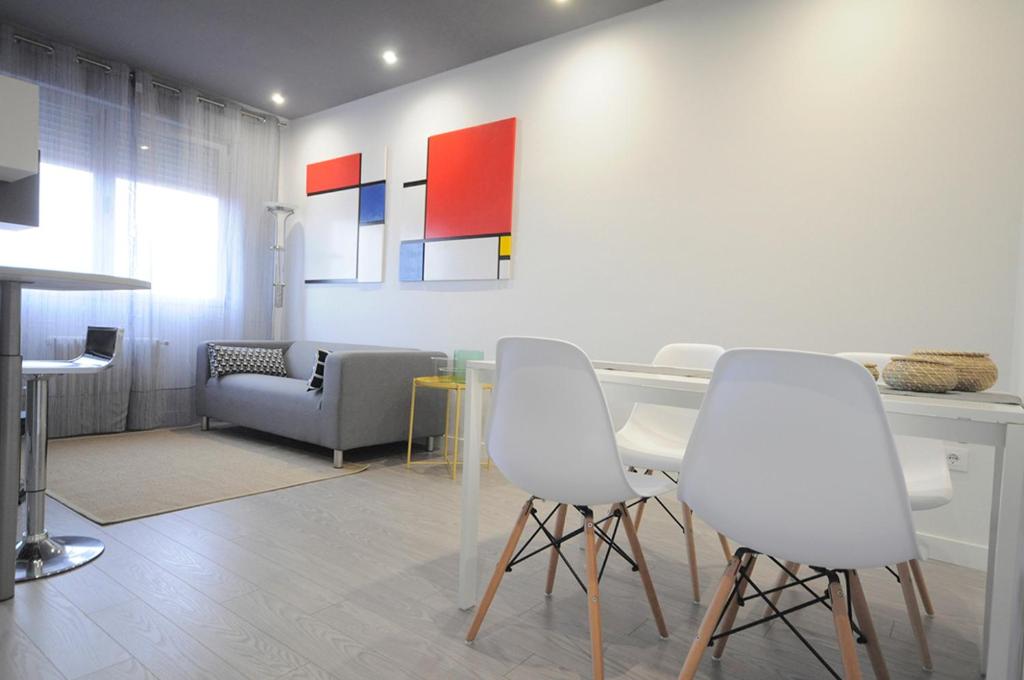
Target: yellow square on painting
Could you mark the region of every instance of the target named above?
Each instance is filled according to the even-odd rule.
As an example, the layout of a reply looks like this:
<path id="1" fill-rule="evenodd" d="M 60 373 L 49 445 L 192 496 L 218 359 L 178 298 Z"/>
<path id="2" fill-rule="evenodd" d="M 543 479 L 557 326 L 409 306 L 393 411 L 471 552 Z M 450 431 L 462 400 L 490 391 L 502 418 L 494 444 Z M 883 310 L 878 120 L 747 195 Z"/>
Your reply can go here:
<path id="1" fill-rule="evenodd" d="M 499 256 L 506 257 L 511 257 L 511 235 L 501 236 L 499 239 Z"/>

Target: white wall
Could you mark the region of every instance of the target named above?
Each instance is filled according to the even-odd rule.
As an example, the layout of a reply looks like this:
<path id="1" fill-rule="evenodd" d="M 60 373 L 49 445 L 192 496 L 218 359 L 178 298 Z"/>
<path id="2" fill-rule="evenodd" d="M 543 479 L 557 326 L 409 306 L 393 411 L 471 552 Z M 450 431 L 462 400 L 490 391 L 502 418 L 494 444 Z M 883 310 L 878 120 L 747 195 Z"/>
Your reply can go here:
<path id="1" fill-rule="evenodd" d="M 1021 199 L 1024 186 L 1023 3 L 998 0 L 862 0 L 858 2 L 799 2 L 668 2 L 296 121 L 283 138 L 282 200 L 302 205 L 305 163 L 347 153 L 390 147 L 393 186 L 415 177 L 430 134 L 509 116 L 519 119 L 512 281 L 438 284 L 398 283 L 398 225 L 389 225 L 384 285 L 303 286 L 301 213 L 289 237 L 288 332 L 294 336 L 443 349 L 488 349 L 505 333 L 571 338 L 596 357 L 646 361 L 664 342 L 685 340 L 812 349 L 902 351 L 922 346 L 988 350 L 1011 377 Z M 958 475 L 956 504 L 920 522 L 922 530 L 942 537 L 942 547 L 985 543 L 991 452 L 980 448 L 972 456 L 970 473 Z"/>

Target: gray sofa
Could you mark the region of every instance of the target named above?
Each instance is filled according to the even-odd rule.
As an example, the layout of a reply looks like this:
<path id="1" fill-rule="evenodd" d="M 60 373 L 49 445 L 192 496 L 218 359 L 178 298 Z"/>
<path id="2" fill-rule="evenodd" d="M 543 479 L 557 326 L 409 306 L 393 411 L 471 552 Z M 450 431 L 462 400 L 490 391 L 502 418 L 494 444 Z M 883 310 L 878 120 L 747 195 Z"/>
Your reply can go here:
<path id="1" fill-rule="evenodd" d="M 434 374 L 434 357 L 444 357 L 444 353 L 374 346 L 305 341 L 207 341 L 197 348 L 196 408 L 205 430 L 212 418 L 334 449 L 334 467 L 342 467 L 343 450 L 405 440 L 408 434 L 411 385 L 414 377 Z M 287 377 L 256 374 L 234 374 L 211 379 L 209 375 L 208 344 L 284 348 Z M 424 390 L 417 397 L 414 437 L 433 437 L 444 432 L 444 393 Z M 307 391 L 307 382 L 313 370 L 318 347 L 332 351 L 326 360 L 323 391 Z"/>

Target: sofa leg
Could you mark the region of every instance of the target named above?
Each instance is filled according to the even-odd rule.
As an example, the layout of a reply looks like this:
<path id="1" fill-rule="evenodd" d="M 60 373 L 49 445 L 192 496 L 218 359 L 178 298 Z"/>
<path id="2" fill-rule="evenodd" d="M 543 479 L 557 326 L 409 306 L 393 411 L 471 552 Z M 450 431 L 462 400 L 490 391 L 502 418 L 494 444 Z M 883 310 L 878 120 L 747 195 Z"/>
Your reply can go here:
<path id="1" fill-rule="evenodd" d="M 208 431 L 210 428 L 210 420 L 208 416 L 201 416 L 201 431 Z"/>
<path id="2" fill-rule="evenodd" d="M 343 468 L 343 450 L 335 449 L 333 452 L 334 458 L 334 462 L 333 464 L 335 468 Z"/>
<path id="3" fill-rule="evenodd" d="M 437 436 L 428 436 L 427 441 L 426 448 L 428 452 L 432 452 L 437 450 Z"/>

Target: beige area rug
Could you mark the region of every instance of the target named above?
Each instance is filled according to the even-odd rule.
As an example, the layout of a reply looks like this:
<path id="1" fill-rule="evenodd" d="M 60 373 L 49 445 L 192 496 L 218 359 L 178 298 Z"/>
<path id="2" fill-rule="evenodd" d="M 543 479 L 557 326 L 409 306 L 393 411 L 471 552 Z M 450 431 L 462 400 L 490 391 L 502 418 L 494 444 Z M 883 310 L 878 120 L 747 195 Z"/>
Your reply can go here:
<path id="1" fill-rule="evenodd" d="M 364 464 L 347 464 L 341 469 L 333 468 L 331 456 L 320 452 L 287 447 L 278 440 L 263 440 L 233 432 L 201 431 L 196 427 L 53 440 L 48 445 L 48 494 L 98 524 L 109 524 L 362 472 L 369 466 Z"/>

